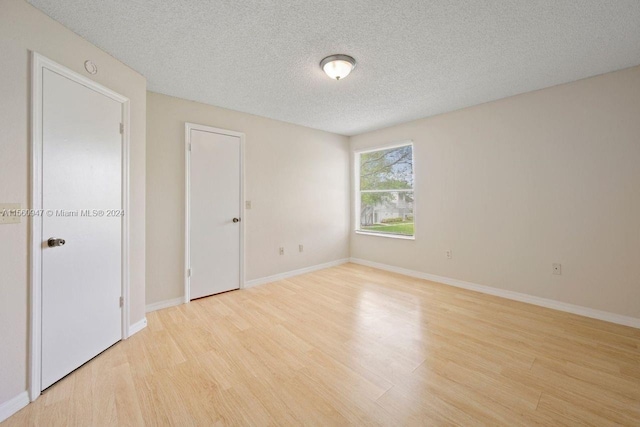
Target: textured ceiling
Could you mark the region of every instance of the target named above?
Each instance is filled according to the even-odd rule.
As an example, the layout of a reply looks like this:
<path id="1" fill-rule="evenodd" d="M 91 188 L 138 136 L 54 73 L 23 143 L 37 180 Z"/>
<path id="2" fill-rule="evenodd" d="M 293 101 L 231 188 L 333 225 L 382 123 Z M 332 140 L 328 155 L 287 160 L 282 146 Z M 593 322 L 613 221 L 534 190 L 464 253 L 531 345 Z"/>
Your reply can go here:
<path id="1" fill-rule="evenodd" d="M 357 0 L 236 0 L 232 1 L 164 0 L 29 0 L 34 6 L 147 77 L 149 90 L 346 135 L 354 134 L 640 64 L 640 0 L 504 0 L 500 1 L 404 0 L 375 1 Z M 347 79 L 337 82 L 325 77 L 318 64 L 324 56 L 341 52 L 355 57 L 359 65 Z"/>

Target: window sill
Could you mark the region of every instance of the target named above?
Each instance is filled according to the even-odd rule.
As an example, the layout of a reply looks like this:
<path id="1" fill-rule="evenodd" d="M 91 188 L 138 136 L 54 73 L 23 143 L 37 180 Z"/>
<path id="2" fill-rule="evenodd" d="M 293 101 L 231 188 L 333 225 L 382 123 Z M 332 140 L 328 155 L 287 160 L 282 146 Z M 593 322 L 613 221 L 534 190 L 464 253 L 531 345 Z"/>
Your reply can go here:
<path id="1" fill-rule="evenodd" d="M 400 235 L 394 234 L 376 233 L 357 230 L 354 230 L 356 234 L 372 236 L 390 238 L 404 240 L 415 240 L 415 235 L 413 236 Z"/>

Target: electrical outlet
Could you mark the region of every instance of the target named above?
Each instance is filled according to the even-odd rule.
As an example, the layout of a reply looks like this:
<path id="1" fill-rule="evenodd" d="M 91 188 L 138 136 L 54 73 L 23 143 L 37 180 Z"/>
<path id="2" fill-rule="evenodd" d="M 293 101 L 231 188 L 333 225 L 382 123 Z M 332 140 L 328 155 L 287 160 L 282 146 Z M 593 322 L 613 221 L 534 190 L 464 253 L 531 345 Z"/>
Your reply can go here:
<path id="1" fill-rule="evenodd" d="M 552 266 L 554 275 L 561 275 L 562 273 L 562 267 L 560 263 L 553 263 Z"/>
<path id="2" fill-rule="evenodd" d="M 304 248 L 302 244 L 299 244 L 299 252 L 303 252 Z"/>
<path id="3" fill-rule="evenodd" d="M 246 200 L 248 201 L 245 201 L 245 208 L 247 209 L 251 209 L 252 207 L 251 201 L 250 200 Z"/>
<path id="4" fill-rule="evenodd" d="M 450 250 L 446 250 L 445 252 L 446 256 L 448 259 L 452 259 L 452 251 Z"/>
<path id="5" fill-rule="evenodd" d="M 284 247 L 280 247 L 279 250 L 279 255 L 284 255 Z"/>

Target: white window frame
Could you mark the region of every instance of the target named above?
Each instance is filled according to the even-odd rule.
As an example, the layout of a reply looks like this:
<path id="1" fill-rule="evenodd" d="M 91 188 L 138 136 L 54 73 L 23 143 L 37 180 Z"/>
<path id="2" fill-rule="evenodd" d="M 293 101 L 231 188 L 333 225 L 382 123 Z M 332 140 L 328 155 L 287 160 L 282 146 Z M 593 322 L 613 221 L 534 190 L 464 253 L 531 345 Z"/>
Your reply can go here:
<path id="1" fill-rule="evenodd" d="M 365 149 L 354 150 L 354 157 L 353 161 L 354 167 L 354 189 L 354 222 L 355 228 L 354 230 L 355 234 L 407 240 L 414 240 L 417 233 L 416 189 L 415 168 L 415 147 L 412 140 L 407 140 Z M 407 146 L 411 146 L 412 150 L 412 166 L 413 186 L 412 191 L 414 195 L 413 213 L 414 223 L 414 234 L 410 236 L 397 234 L 383 233 L 360 230 L 361 195 L 360 184 L 360 155 L 366 153 L 391 149 Z"/>

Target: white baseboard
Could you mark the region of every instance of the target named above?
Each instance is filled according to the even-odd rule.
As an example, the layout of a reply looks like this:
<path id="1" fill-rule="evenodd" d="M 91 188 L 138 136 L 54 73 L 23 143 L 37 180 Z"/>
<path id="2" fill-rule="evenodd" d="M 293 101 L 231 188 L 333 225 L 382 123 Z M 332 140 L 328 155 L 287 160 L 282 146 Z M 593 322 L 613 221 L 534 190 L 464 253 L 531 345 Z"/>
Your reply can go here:
<path id="1" fill-rule="evenodd" d="M 184 303 L 184 297 L 180 297 L 169 300 L 162 301 L 146 305 L 146 313 L 150 312 L 179 305 Z"/>
<path id="2" fill-rule="evenodd" d="M 285 272 L 270 276 L 246 281 L 241 289 L 244 289 L 284 279 L 303 274 L 340 265 L 349 262 L 348 258 L 341 259 L 296 270 Z M 184 297 L 179 297 L 174 299 L 159 302 L 146 305 L 146 313 L 178 305 L 185 303 Z"/>
<path id="3" fill-rule="evenodd" d="M 640 319 L 632 317 L 603 311 L 530 295 L 486 286 L 451 278 L 421 272 L 361 259 L 351 257 L 350 262 L 375 268 L 444 284 L 504 298 L 527 303 L 587 317 L 636 328 L 640 328 Z"/>
<path id="4" fill-rule="evenodd" d="M 344 264 L 350 261 L 346 258 L 325 263 L 290 271 L 281 273 L 274 275 L 246 281 L 243 288 L 248 288 L 285 279 L 288 278 L 316 271 Z"/>
<path id="5" fill-rule="evenodd" d="M 129 336 L 131 336 L 135 334 L 143 329 L 147 326 L 147 321 L 146 317 L 141 320 L 129 326 Z"/>
<path id="6" fill-rule="evenodd" d="M 24 391 L 13 398 L 1 404 L 0 405 L 0 422 L 5 420 L 26 406 L 30 403 L 28 392 Z"/>

